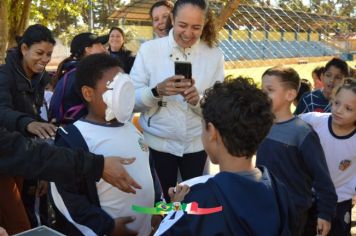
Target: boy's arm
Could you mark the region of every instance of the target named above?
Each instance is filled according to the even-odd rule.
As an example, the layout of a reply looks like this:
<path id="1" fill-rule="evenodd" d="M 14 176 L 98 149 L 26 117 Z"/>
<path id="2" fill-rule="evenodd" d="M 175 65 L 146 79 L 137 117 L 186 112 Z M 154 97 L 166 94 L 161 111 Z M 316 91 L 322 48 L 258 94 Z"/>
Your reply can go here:
<path id="1" fill-rule="evenodd" d="M 102 156 L 84 152 L 81 150 L 71 150 L 66 148 L 56 147 L 43 142 L 37 142 L 26 138 L 17 132 L 10 132 L 3 128 L 0 128 L 0 173 L 15 176 L 15 175 L 30 178 L 38 178 L 46 180 L 65 183 L 72 180 L 77 176 L 84 176 L 89 179 L 95 181 L 100 179 L 103 173 L 104 165 L 104 159 Z"/>
<path id="2" fill-rule="evenodd" d="M 66 219 L 66 220 L 74 225 L 83 235 L 87 235 L 88 231 L 94 231 L 98 235 L 109 235 L 114 228 L 114 220 L 99 206 L 89 200 L 88 193 L 83 193 L 83 191 L 79 189 L 79 186 L 85 186 L 84 189 L 88 192 L 88 182 L 83 179 L 76 178 L 78 179 L 73 180 L 69 183 L 65 184 L 57 184 L 51 183 L 51 192 L 54 203 L 56 207 Z M 93 186 L 94 190 L 97 190 L 94 181 Z"/>
<path id="3" fill-rule="evenodd" d="M 305 138 L 300 148 L 301 153 L 305 163 L 312 177 L 313 181 L 313 187 L 315 188 L 317 197 L 317 204 L 318 218 L 326 220 L 330 222 L 336 211 L 337 197 L 333 183 L 330 176 L 324 154 L 319 138 L 315 132 L 310 132 Z"/>

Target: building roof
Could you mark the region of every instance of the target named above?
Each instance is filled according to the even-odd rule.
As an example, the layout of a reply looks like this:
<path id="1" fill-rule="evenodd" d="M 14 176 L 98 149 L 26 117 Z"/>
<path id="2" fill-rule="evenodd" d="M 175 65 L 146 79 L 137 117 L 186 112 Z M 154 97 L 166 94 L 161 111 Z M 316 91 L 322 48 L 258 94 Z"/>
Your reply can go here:
<path id="1" fill-rule="evenodd" d="M 280 8 L 255 6 L 244 4 L 240 4 L 238 8 L 228 21 L 229 28 L 237 28 L 240 26 L 249 26 L 258 29 L 263 29 L 266 27 L 272 29 L 289 31 L 291 29 L 298 29 L 301 31 L 309 31 L 307 30 L 315 31 L 319 29 L 323 29 L 335 21 L 340 22 L 350 22 L 350 19 L 346 18 L 324 15 L 319 15 L 315 13 L 309 13 L 301 11 L 284 10 Z M 112 19 L 122 19 L 131 23 L 134 22 L 143 22 L 145 23 L 150 22 L 149 9 L 157 0 L 132 0 L 130 3 L 115 11 L 109 18 Z M 219 14 L 221 7 L 221 3 L 211 0 L 210 0 L 211 8 L 215 13 Z"/>
<path id="2" fill-rule="evenodd" d="M 155 0 L 133 0 L 128 4 L 118 9 L 112 14 L 110 15 L 109 19 L 122 19 L 133 21 L 150 21 L 149 10 L 152 5 L 157 1 Z"/>

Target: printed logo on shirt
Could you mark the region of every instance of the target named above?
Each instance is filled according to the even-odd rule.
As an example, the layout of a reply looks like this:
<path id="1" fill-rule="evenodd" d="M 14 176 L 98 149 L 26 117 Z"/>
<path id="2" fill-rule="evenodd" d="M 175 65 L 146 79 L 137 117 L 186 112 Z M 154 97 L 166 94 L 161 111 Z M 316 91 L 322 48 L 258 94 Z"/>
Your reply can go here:
<path id="1" fill-rule="evenodd" d="M 351 164 L 351 160 L 342 160 L 339 165 L 339 169 L 342 171 L 345 171 Z"/>
<path id="2" fill-rule="evenodd" d="M 320 108 L 316 108 L 315 107 L 314 112 L 318 112 L 322 113 L 325 112 L 324 109 Z"/>
<path id="3" fill-rule="evenodd" d="M 144 141 L 142 137 L 141 137 L 138 139 L 138 143 L 142 151 L 147 152 L 149 151 L 148 146 L 148 145 L 144 143 Z"/>
<path id="4" fill-rule="evenodd" d="M 138 213 L 156 215 L 164 215 L 169 213 L 173 211 L 183 211 L 187 213 L 188 214 L 199 215 L 203 215 L 210 214 L 222 211 L 223 210 L 222 206 L 215 207 L 209 208 L 199 208 L 197 202 L 185 203 L 175 202 L 171 203 L 159 202 L 157 203 L 156 203 L 155 207 L 147 207 L 135 205 L 132 205 L 132 210 L 138 212 Z"/>

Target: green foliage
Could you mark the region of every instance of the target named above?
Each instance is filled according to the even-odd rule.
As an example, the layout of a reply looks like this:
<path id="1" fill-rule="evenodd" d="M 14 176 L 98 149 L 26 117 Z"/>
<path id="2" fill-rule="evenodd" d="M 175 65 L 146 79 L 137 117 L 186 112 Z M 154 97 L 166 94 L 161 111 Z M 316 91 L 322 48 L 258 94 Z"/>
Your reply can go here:
<path id="1" fill-rule="evenodd" d="M 92 4 L 90 7 L 88 0 L 32 0 L 32 5 L 30 14 L 30 18 L 33 23 L 41 23 L 51 28 L 56 36 L 60 36 L 66 38 L 66 35 L 76 34 L 84 31 L 82 30 L 89 31 L 88 24 L 89 26 L 89 12 L 92 8 L 93 14 L 94 30 L 103 29 L 103 30 L 114 24 L 114 21 L 107 19 L 122 2 L 119 0 L 91 0 Z"/>
<path id="2" fill-rule="evenodd" d="M 79 18 L 88 8 L 88 0 L 77 0 L 73 1 L 69 0 L 32 0 L 32 5 L 30 17 L 32 20 L 45 25 L 53 27 L 57 24 L 59 19 L 58 17 L 64 14 L 72 18 Z"/>

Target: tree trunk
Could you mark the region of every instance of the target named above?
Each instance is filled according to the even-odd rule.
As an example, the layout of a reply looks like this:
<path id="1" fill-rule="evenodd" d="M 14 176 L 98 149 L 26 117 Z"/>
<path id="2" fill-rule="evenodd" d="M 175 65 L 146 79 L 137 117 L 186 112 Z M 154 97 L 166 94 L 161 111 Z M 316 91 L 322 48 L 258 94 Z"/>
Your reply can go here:
<path id="1" fill-rule="evenodd" d="M 7 0 L 4 0 L 0 1 L 0 64 L 4 63 L 5 53 L 6 53 L 7 45 L 8 39 L 7 41 L 8 33 L 8 19 L 7 10 L 8 6 L 7 5 L 8 1 Z"/>
<path id="2" fill-rule="evenodd" d="M 231 15 L 235 12 L 238 7 L 240 3 L 240 0 L 229 0 L 225 6 L 221 10 L 218 20 L 217 27 L 217 31 L 221 30 L 224 26 Z"/>
<path id="3" fill-rule="evenodd" d="M 9 27 L 8 46 L 9 48 L 14 47 L 17 45 L 16 40 L 16 36 L 21 36 L 27 27 L 29 19 L 29 15 L 30 11 L 31 3 L 32 0 L 22 0 L 24 1 L 13 0 L 11 4 L 11 8 L 12 10 L 10 13 L 10 18 L 9 16 L 10 21 L 9 23 L 10 29 Z"/>

